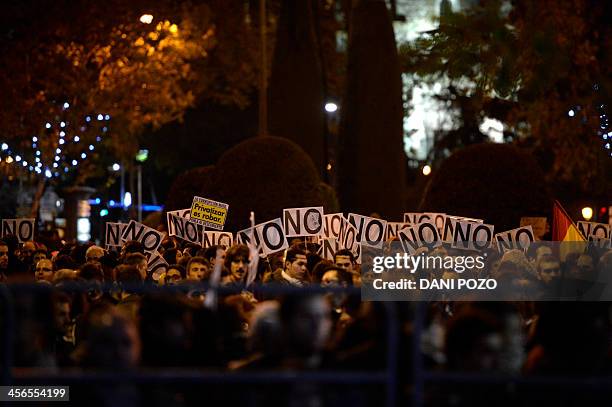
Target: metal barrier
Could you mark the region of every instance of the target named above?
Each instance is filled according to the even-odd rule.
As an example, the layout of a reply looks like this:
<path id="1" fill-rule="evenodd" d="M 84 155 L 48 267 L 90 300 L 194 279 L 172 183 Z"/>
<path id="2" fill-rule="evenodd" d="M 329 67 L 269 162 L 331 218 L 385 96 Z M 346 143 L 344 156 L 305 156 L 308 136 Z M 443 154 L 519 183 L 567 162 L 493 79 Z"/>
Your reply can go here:
<path id="1" fill-rule="evenodd" d="M 20 383 L 25 385 L 58 383 L 67 384 L 115 383 L 128 381 L 134 383 L 168 383 L 195 384 L 242 383 L 259 384 L 303 382 L 347 384 L 385 384 L 386 406 L 391 407 L 396 406 L 397 381 L 398 337 L 399 332 L 395 303 L 385 303 L 387 338 L 386 370 L 382 371 L 291 371 L 271 371 L 267 370 L 243 372 L 230 372 L 222 370 L 205 370 L 168 368 L 160 369 L 153 369 L 131 372 L 86 371 L 70 369 L 52 370 L 41 368 L 12 368 L 12 353 L 13 334 L 15 326 L 12 295 L 5 285 L 0 284 L 0 300 L 2 328 L 2 386 Z M 360 293 L 358 288 L 328 288 L 312 286 L 298 288 L 283 286 L 266 285 L 253 288 L 259 293 L 282 295 L 293 295 L 338 292 L 353 294 Z M 133 291 L 142 293 L 154 291 L 163 292 L 181 292 L 182 288 L 135 285 L 128 288 Z M 15 287 L 16 291 L 49 290 L 50 287 L 38 285 L 20 285 Z M 242 287 L 220 287 L 214 289 L 223 294 L 241 292 Z M 79 284 L 69 288 L 88 291 L 91 286 Z M 198 286 L 203 290 L 210 288 L 203 285 Z M 114 286 L 106 285 L 101 288 L 111 288 Z"/>

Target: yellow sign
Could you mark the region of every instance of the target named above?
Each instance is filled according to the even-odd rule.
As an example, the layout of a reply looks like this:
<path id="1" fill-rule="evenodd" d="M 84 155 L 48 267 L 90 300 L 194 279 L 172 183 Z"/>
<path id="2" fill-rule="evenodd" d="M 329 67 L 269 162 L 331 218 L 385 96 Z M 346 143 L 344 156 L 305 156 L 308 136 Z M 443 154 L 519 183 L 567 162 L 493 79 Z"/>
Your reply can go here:
<path id="1" fill-rule="evenodd" d="M 190 221 L 200 224 L 206 227 L 219 230 L 223 230 L 227 215 L 229 205 L 219 202 L 196 196 L 195 196 L 191 207 L 190 216 Z"/>

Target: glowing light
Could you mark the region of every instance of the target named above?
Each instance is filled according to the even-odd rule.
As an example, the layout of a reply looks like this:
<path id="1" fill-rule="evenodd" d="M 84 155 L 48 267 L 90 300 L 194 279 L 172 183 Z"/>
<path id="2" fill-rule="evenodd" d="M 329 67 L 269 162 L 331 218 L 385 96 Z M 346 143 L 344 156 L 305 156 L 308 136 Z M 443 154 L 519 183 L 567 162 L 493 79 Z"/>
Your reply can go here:
<path id="1" fill-rule="evenodd" d="M 142 16 L 141 14 L 139 21 L 144 24 L 150 24 L 153 20 L 153 16 L 150 14 L 143 14 Z"/>
<path id="2" fill-rule="evenodd" d="M 75 166 L 76 166 L 78 162 L 76 161 L 78 160 L 72 160 L 72 165 Z"/>
<path id="3" fill-rule="evenodd" d="M 583 207 L 581 211 L 583 218 L 587 221 L 588 221 L 592 218 L 593 214 L 593 209 L 590 207 Z"/>
<path id="4" fill-rule="evenodd" d="M 66 123 L 62 121 L 61 123 L 60 121 L 60 127 L 63 128 L 66 126 Z"/>
<path id="5" fill-rule="evenodd" d="M 101 209 L 99 213 L 100 217 L 103 217 L 107 216 L 109 212 L 108 209 Z"/>
<path id="6" fill-rule="evenodd" d="M 57 168 L 58 167 L 58 163 L 56 162 L 54 163 L 53 164 L 53 168 Z"/>
<path id="7" fill-rule="evenodd" d="M 66 172 L 66 174 L 69 170 L 69 168 L 68 167 L 64 167 L 64 172 Z"/>
<path id="8" fill-rule="evenodd" d="M 422 170 L 423 175 L 427 176 L 430 175 L 432 170 L 430 166 L 429 165 L 425 165 Z"/>
<path id="9" fill-rule="evenodd" d="M 87 121 L 85 122 L 90 122 L 91 121 L 91 117 L 90 116 L 86 116 L 85 120 Z"/>
<path id="10" fill-rule="evenodd" d="M 120 166 L 118 163 L 114 163 L 112 166 L 112 170 L 115 171 L 119 171 L 121 167 Z"/>
<path id="11" fill-rule="evenodd" d="M 40 158 L 38 157 L 36 157 L 35 160 L 36 163 L 40 162 Z"/>
<path id="12" fill-rule="evenodd" d="M 38 139 L 35 135 L 32 139 L 32 140 L 34 143 L 38 141 Z"/>
<path id="13" fill-rule="evenodd" d="M 27 166 L 27 162 L 25 161 L 23 161 L 22 164 L 25 168 Z"/>
<path id="14" fill-rule="evenodd" d="M 45 125 L 46 128 L 49 129 L 51 128 L 51 124 L 47 122 Z"/>
<path id="15" fill-rule="evenodd" d="M 107 132 L 108 129 L 105 125 L 102 129 L 103 132 Z"/>
<path id="16" fill-rule="evenodd" d="M 15 156 L 15 161 L 19 162 L 20 160 L 21 162 L 21 157 L 18 155 Z"/>
<path id="17" fill-rule="evenodd" d="M 97 142 L 100 142 L 101 141 L 101 137 L 99 136 L 97 136 L 96 139 Z"/>
<path id="18" fill-rule="evenodd" d="M 38 149 L 35 154 L 37 155 L 35 156 L 40 156 L 41 154 L 41 153 Z"/>
<path id="19" fill-rule="evenodd" d="M 6 143 L 2 143 L 1 148 L 2 151 L 4 151 L 8 149 L 8 145 Z"/>
<path id="20" fill-rule="evenodd" d="M 64 110 L 65 109 L 68 109 L 70 106 L 71 105 L 67 102 L 66 101 L 63 105 Z"/>
<path id="21" fill-rule="evenodd" d="M 130 192 L 126 192 L 123 199 L 123 206 L 125 207 L 129 207 L 132 203 L 132 197 Z"/>
<path id="22" fill-rule="evenodd" d="M 104 118 L 106 119 L 104 120 L 108 120 L 106 121 L 110 120 L 110 115 L 106 114 Z"/>
<path id="23" fill-rule="evenodd" d="M 176 34 L 178 32 L 178 28 L 176 24 L 172 24 L 169 28 L 169 31 L 174 34 Z"/>
<path id="24" fill-rule="evenodd" d="M 60 154 L 61 153 L 61 149 L 59 148 L 56 149 L 56 154 Z"/>
<path id="25" fill-rule="evenodd" d="M 59 135 L 60 137 L 64 137 L 65 136 L 65 132 L 64 131 L 60 131 Z"/>
<path id="26" fill-rule="evenodd" d="M 74 142 L 79 142 L 80 138 L 79 136 L 75 136 L 74 138 Z"/>
<path id="27" fill-rule="evenodd" d="M 337 104 L 332 102 L 327 102 L 324 107 L 325 111 L 329 112 L 330 113 L 336 112 L 338 109 L 338 108 Z"/>
<path id="28" fill-rule="evenodd" d="M 100 121 L 104 119 L 104 116 L 102 114 L 98 114 L 97 119 L 98 120 Z"/>
<path id="29" fill-rule="evenodd" d="M 574 117 L 575 115 L 575 111 L 572 109 L 571 108 L 568 112 L 568 116 L 570 117 Z"/>
<path id="30" fill-rule="evenodd" d="M 60 160 L 60 157 L 59 156 L 55 156 L 54 158 L 54 162 L 55 160 L 56 162 Z"/>
<path id="31" fill-rule="evenodd" d="M 33 171 L 34 169 L 34 167 L 32 166 L 30 166 L 28 167 L 29 171 Z"/>
<path id="32" fill-rule="evenodd" d="M 59 144 L 62 145 L 66 142 L 65 141 L 64 139 L 59 139 Z"/>
<path id="33" fill-rule="evenodd" d="M 50 170 L 48 169 L 45 170 L 45 175 L 47 178 L 51 178 L 52 176 L 52 174 Z"/>
<path id="34" fill-rule="evenodd" d="M 87 157 L 86 153 L 82 153 L 81 156 L 82 159 L 85 159 Z"/>
<path id="35" fill-rule="evenodd" d="M 93 145 L 89 145 L 89 150 L 92 151 L 94 150 L 94 146 Z"/>
<path id="36" fill-rule="evenodd" d="M 10 164 L 11 163 L 14 161 L 12 157 L 10 156 L 9 155 L 6 159 L 6 162 Z"/>

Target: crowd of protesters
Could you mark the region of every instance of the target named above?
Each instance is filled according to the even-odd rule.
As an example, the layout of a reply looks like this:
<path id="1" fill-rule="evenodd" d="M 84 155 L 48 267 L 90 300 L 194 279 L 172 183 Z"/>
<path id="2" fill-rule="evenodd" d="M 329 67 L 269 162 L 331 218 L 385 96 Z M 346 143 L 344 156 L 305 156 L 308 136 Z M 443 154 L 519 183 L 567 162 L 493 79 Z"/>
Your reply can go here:
<path id="1" fill-rule="evenodd" d="M 12 297 L 14 317 L 12 366 L 60 370 L 75 369 L 121 372 L 170 367 L 209 369 L 230 373 L 269 370 L 292 371 L 383 371 L 388 365 L 387 304 L 361 301 L 359 291 L 349 289 L 361 285 L 362 273 L 351 251 L 339 250 L 332 261 L 321 259 L 315 243 L 294 242 L 285 252 L 259 259 L 253 285 L 245 286 L 253 255 L 246 245 L 202 247 L 167 236 L 158 250 L 169 265 L 163 273 L 153 274 L 147 271 L 148 258 L 141 243 L 128 240 L 117 252 L 91 244 L 66 244 L 53 251 L 34 241 L 19 243 L 16 237 L 8 235 L 0 243 L 0 280 Z M 540 375 L 599 376 L 610 374 L 611 307 L 605 302 L 462 302 L 438 301 L 425 304 L 425 322 L 419 346 L 426 371 L 503 373 L 527 377 Z M 260 385 L 224 384 L 204 390 L 178 384 L 143 388 L 129 383 L 86 387 L 88 392 L 74 392 L 74 398 L 83 397 L 92 405 L 189 405 L 206 400 L 211 404 L 298 405 L 369 405 L 380 402 L 385 394 L 383 385 L 329 385 L 298 381 Z M 593 276 L 612 273 L 612 250 L 605 250 L 569 255 L 562 259 L 545 246 L 526 252 L 514 250 L 490 259 L 492 276 L 502 279 L 507 275 L 520 276 L 519 284 L 553 284 L 565 277 L 597 279 Z M 426 405 L 435 405 L 499 405 L 534 404 L 558 399 L 537 389 L 506 388 L 475 392 L 471 386 L 435 384 L 427 386 Z M 411 399 L 413 363 L 412 341 L 416 304 L 407 302 L 394 304 L 399 329 L 395 356 L 398 369 L 398 401 Z M 563 394 L 560 405 L 571 405 L 579 399 Z M 343 287 L 347 290 L 308 290 L 315 287 Z M 266 287 L 285 287 L 287 292 L 262 289 Z M 441 271 L 442 278 L 453 278 L 452 271 Z M 215 270 L 222 270 L 217 283 L 212 281 Z M 602 392 L 588 394 L 598 403 Z"/>

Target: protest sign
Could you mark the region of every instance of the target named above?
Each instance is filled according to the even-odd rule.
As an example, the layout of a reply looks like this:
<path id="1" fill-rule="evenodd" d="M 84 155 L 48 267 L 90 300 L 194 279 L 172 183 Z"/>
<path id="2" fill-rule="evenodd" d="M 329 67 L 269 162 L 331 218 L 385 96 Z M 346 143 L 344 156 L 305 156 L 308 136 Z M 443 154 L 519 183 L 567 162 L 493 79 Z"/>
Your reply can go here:
<path id="1" fill-rule="evenodd" d="M 542 240 L 543 236 L 547 233 L 547 217 L 521 217 L 520 222 L 520 227 L 531 226 L 533 231 L 534 236 L 536 240 Z"/>
<path id="2" fill-rule="evenodd" d="M 612 244 L 611 237 L 611 226 L 607 224 L 603 223 L 589 222 L 580 221 L 576 223 L 579 230 L 588 241 L 593 243 L 596 247 L 605 248 L 610 248 Z"/>
<path id="3" fill-rule="evenodd" d="M 433 248 L 439 246 L 441 243 L 436 225 L 433 222 L 429 221 L 414 225 L 399 231 L 398 236 L 403 248 L 406 253 L 413 254 L 418 248 L 423 247 Z"/>
<path id="4" fill-rule="evenodd" d="M 202 244 L 204 229 L 202 225 L 191 222 L 188 218 L 179 217 L 173 214 L 169 213 L 167 214 L 168 222 L 168 231 L 170 236 L 176 236 L 191 243 L 194 243 L 200 245 Z"/>
<path id="5" fill-rule="evenodd" d="M 494 230 L 494 226 L 482 223 L 459 221 L 450 220 L 455 223 L 454 226 L 451 248 L 467 250 L 482 250 L 491 247 L 493 242 Z M 447 232 L 446 224 L 443 232 Z"/>
<path id="6" fill-rule="evenodd" d="M 173 211 L 169 211 L 168 210 L 167 215 L 169 214 L 183 218 L 188 219 L 190 219 L 190 216 L 191 208 L 186 208 L 188 209 L 182 209 Z"/>
<path id="7" fill-rule="evenodd" d="M 105 237 L 105 244 L 107 248 L 120 246 L 122 245 L 121 238 L 123 232 L 127 224 L 123 223 L 106 222 Z"/>
<path id="8" fill-rule="evenodd" d="M 152 252 L 146 252 L 147 262 L 147 270 L 148 274 L 152 276 L 155 281 L 159 280 L 160 275 L 166 272 L 169 265 L 163 257 L 158 251 Z"/>
<path id="9" fill-rule="evenodd" d="M 191 221 L 216 230 L 223 230 L 227 215 L 229 206 L 227 204 L 196 196 L 195 196 L 192 203 L 190 214 L 190 219 Z"/>
<path id="10" fill-rule="evenodd" d="M 536 240 L 531 226 L 522 227 L 499 233 L 494 236 L 497 243 L 497 248 L 500 253 L 503 253 L 509 250 L 518 249 L 526 251 L 530 245 Z"/>
<path id="11" fill-rule="evenodd" d="M 35 223 L 35 218 L 21 218 L 17 219 L 2 219 L 2 237 L 3 237 L 9 234 L 15 235 L 21 243 L 28 241 L 32 241 L 34 239 Z"/>
<path id="12" fill-rule="evenodd" d="M 286 237 L 311 236 L 315 236 L 320 234 L 323 227 L 323 220 L 324 212 L 323 207 L 306 207 L 304 208 L 292 208 L 283 210 L 283 222 L 285 234 Z"/>
<path id="13" fill-rule="evenodd" d="M 334 238 L 339 240 L 343 232 L 343 230 L 345 219 L 342 213 L 335 213 L 331 214 L 324 214 L 324 221 L 322 233 L 323 238 Z"/>
<path id="14" fill-rule="evenodd" d="M 347 221 L 357 229 L 357 234 L 356 238 L 357 242 L 373 247 L 380 248 L 385 240 L 385 236 L 387 221 L 382 219 L 374 218 L 352 213 L 349 213 Z"/>
<path id="15" fill-rule="evenodd" d="M 122 243 L 129 240 L 133 240 L 141 242 L 146 252 L 153 252 L 157 250 L 161 243 L 165 234 L 136 221 L 131 220 L 124 229 L 121 237 Z"/>
<path id="16" fill-rule="evenodd" d="M 335 253 L 340 250 L 340 246 L 338 240 L 334 238 L 328 238 L 320 240 L 320 247 L 318 253 L 323 259 L 328 260 L 334 262 L 335 258 Z"/>
<path id="17" fill-rule="evenodd" d="M 278 218 L 273 220 L 272 220 L 238 232 L 237 237 L 238 242 L 242 244 L 254 244 L 263 255 L 267 255 L 288 248 L 288 242 L 285 235 L 282 220 Z"/>
<path id="18" fill-rule="evenodd" d="M 361 263 L 361 245 L 357 238 L 358 232 L 357 228 L 347 221 L 345 221 L 345 225 L 343 229 L 343 233 L 339 242 L 342 249 L 346 249 L 352 252 L 355 258 L 357 263 Z"/>
<path id="19" fill-rule="evenodd" d="M 233 245 L 233 233 L 225 231 L 223 232 L 204 232 L 203 236 L 202 247 L 207 248 L 212 246 L 221 245 L 225 246 L 227 249 Z"/>
<path id="20" fill-rule="evenodd" d="M 387 241 L 392 240 L 392 239 L 397 237 L 399 231 L 407 228 L 411 225 L 410 223 L 400 222 L 387 222 L 387 226 L 385 236 L 385 240 Z"/>

